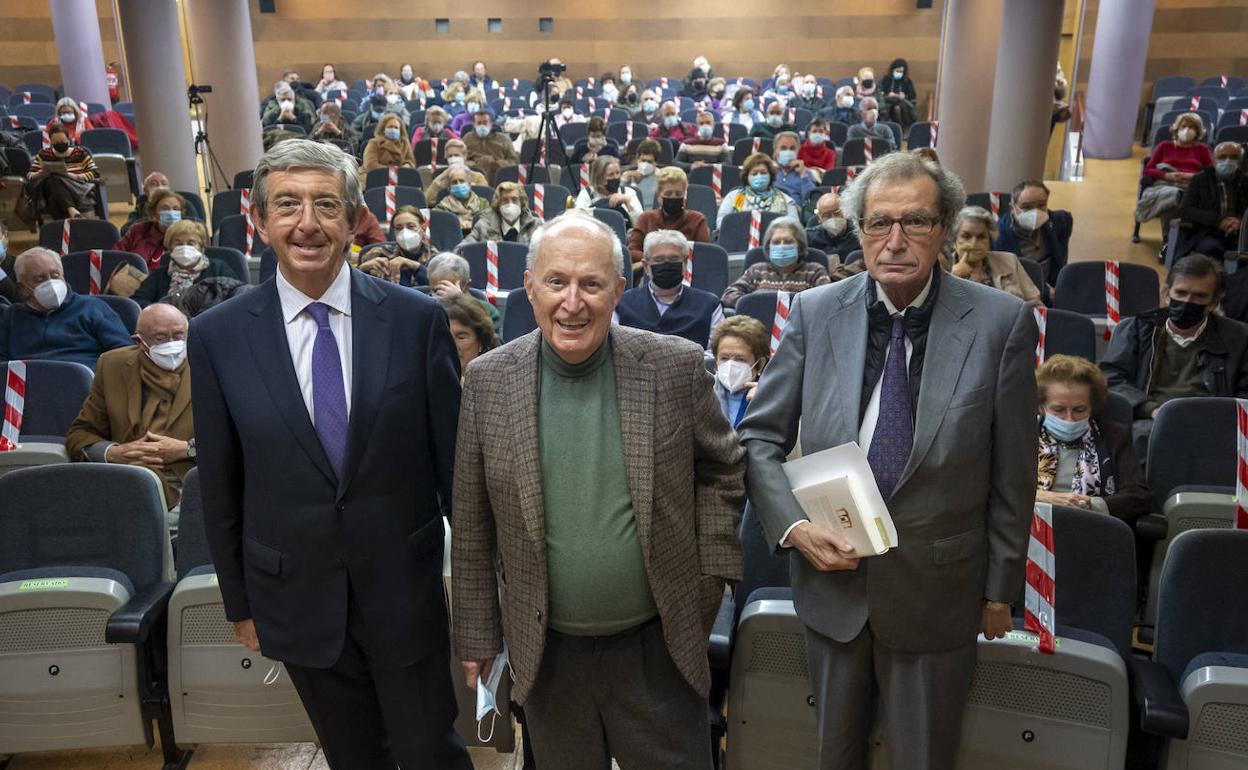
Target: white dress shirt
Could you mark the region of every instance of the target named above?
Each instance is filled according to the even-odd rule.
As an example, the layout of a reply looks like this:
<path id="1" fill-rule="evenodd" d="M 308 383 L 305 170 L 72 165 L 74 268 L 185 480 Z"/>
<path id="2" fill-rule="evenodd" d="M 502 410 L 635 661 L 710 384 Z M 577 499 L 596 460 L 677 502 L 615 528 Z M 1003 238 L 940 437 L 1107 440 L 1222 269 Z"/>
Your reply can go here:
<path id="1" fill-rule="evenodd" d="M 329 324 L 336 339 L 344 381 L 344 392 L 349 416 L 351 408 L 352 356 L 351 293 L 351 268 L 344 262 L 338 275 L 319 299 L 310 298 L 286 280 L 280 268 L 276 273 L 276 282 L 291 358 L 304 402 L 310 417 L 315 425 L 313 397 L 312 358 L 318 327 L 313 317 L 304 311 L 311 304 L 318 301 L 330 307 Z"/>

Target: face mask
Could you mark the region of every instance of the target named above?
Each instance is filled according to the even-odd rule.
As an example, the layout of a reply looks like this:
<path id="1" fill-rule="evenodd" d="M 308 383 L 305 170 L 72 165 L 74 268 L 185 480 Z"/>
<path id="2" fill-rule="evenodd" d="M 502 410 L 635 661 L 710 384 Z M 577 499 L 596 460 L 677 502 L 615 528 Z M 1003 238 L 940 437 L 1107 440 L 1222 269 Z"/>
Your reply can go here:
<path id="1" fill-rule="evenodd" d="M 1190 329 L 1199 325 L 1204 319 L 1207 306 L 1199 303 L 1170 299 L 1168 307 L 1169 318 L 1174 327 L 1180 329 Z"/>
<path id="2" fill-rule="evenodd" d="M 376 95 L 383 96 L 385 95 L 385 89 L 384 84 L 379 84 L 374 85 L 374 92 Z"/>
<path id="3" fill-rule="evenodd" d="M 150 346 L 147 351 L 147 355 L 157 366 L 168 371 L 176 370 L 182 364 L 186 357 L 186 342 L 182 340 L 173 340 L 154 346 Z"/>
<path id="4" fill-rule="evenodd" d="M 604 186 L 608 193 L 613 194 L 617 193 L 620 188 L 620 179 L 618 178 L 606 180 L 605 179 Z"/>
<path id="5" fill-rule="evenodd" d="M 630 104 L 636 104 L 638 97 L 636 93 L 630 93 L 625 96 L 625 101 Z"/>
<path id="6" fill-rule="evenodd" d="M 290 100 L 283 100 L 279 102 L 279 106 L 283 112 L 289 111 L 293 111 L 294 106 L 294 102 Z"/>
<path id="7" fill-rule="evenodd" d="M 462 91 L 455 94 L 454 100 L 458 103 L 463 103 L 466 98 L 465 93 L 464 95 Z"/>
<path id="8" fill-rule="evenodd" d="M 159 222 L 161 229 L 165 229 L 181 220 L 182 216 L 181 212 L 177 210 L 168 210 L 158 212 Z"/>
<path id="9" fill-rule="evenodd" d="M 466 109 L 469 114 L 475 114 L 480 111 L 480 105 L 474 102 L 475 103 L 467 103 Z"/>
<path id="10" fill-rule="evenodd" d="M 383 116 L 384 112 L 381 110 L 375 109 L 371 109 L 371 115 L 374 120 L 379 120 Z"/>
<path id="11" fill-rule="evenodd" d="M 615 101 L 618 96 L 618 89 L 614 86 L 609 84 L 602 87 L 602 95 L 610 101 Z"/>
<path id="12" fill-rule="evenodd" d="M 961 243 L 956 246 L 956 250 L 960 261 L 965 262 L 969 265 L 973 266 L 982 263 L 986 258 L 987 254 L 987 250 L 972 243 Z"/>
<path id="13" fill-rule="evenodd" d="M 58 153 L 66 153 L 70 148 L 70 144 L 67 142 L 56 142 L 51 144 L 53 150 Z"/>
<path id="14" fill-rule="evenodd" d="M 873 124 L 877 121 L 879 113 L 878 109 L 870 109 L 865 112 L 864 117 L 864 121 L 868 124 Z"/>
<path id="15" fill-rule="evenodd" d="M 475 134 L 481 138 L 485 138 L 489 136 L 491 132 L 491 127 L 488 125 L 478 125 L 474 127 Z"/>
<path id="16" fill-rule="evenodd" d="M 203 255 L 199 249 L 191 245 L 180 245 L 173 248 L 171 252 L 171 257 L 174 262 L 180 266 L 186 268 L 198 263 Z"/>
<path id="17" fill-rule="evenodd" d="M 507 669 L 509 662 L 508 651 L 505 646 L 503 650 L 493 661 L 488 679 L 479 678 L 476 690 L 476 702 L 477 736 L 482 743 L 488 744 L 494 734 L 494 722 L 497 716 L 501 714 L 496 705 L 498 690 L 503 672 Z M 486 716 L 491 716 L 491 723 L 488 737 L 481 734 L 482 722 Z"/>
<path id="18" fill-rule="evenodd" d="M 1179 140 L 1186 143 L 1193 141 L 1195 133 L 1193 129 L 1185 127 L 1179 130 L 1177 135 Z"/>
<path id="19" fill-rule="evenodd" d="M 620 74 L 620 82 L 626 85 L 632 82 L 632 78 L 630 72 L 625 71 Z"/>
<path id="20" fill-rule="evenodd" d="M 728 392 L 735 393 L 740 391 L 752 381 L 752 367 L 743 362 L 734 360 L 726 360 L 718 364 L 716 372 L 716 379 Z"/>
<path id="21" fill-rule="evenodd" d="M 455 156 L 448 156 L 446 160 L 449 166 L 462 166 L 466 165 L 466 160 L 464 156 L 457 155 Z"/>
<path id="22" fill-rule="evenodd" d="M 864 90 L 870 90 L 874 85 L 874 80 L 869 78 L 861 80 L 861 84 Z"/>
<path id="23" fill-rule="evenodd" d="M 400 137 L 400 129 L 392 127 L 384 129 L 384 133 L 385 139 L 392 140 L 398 140 Z"/>
<path id="24" fill-rule="evenodd" d="M 429 132 L 434 133 L 439 133 L 444 129 L 444 124 L 440 122 L 436 122 L 427 124 L 427 128 Z"/>
<path id="25" fill-rule="evenodd" d="M 723 90 L 717 89 L 710 93 L 710 95 L 713 99 L 718 100 L 722 98 L 724 93 Z"/>
<path id="26" fill-rule="evenodd" d="M 1219 179 L 1231 179 L 1237 175 L 1239 167 L 1239 161 L 1233 158 L 1226 158 L 1215 161 L 1215 173 Z"/>
<path id="27" fill-rule="evenodd" d="M 678 197 L 666 197 L 661 199 L 661 205 L 663 213 L 670 218 L 674 218 L 680 216 L 684 211 L 685 207 L 685 203 L 683 199 Z"/>
<path id="28" fill-rule="evenodd" d="M 711 125 L 702 124 L 697 127 L 697 133 L 699 138 L 705 140 L 710 139 L 713 134 L 714 127 Z"/>
<path id="29" fill-rule="evenodd" d="M 76 120 L 76 116 L 72 113 L 61 113 L 59 117 L 62 122 L 68 124 L 73 122 Z"/>
<path id="30" fill-rule="evenodd" d="M 1017 214 L 1016 222 L 1025 230 L 1030 231 L 1035 231 L 1048 222 L 1048 212 L 1042 209 L 1031 209 Z"/>
<path id="31" fill-rule="evenodd" d="M 904 70 L 894 70 L 892 74 L 895 80 L 899 80 L 903 78 L 904 74 Z"/>
<path id="32" fill-rule="evenodd" d="M 755 103 L 753 99 L 745 99 L 741 105 L 742 109 L 746 112 L 750 112 L 754 111 Z"/>
<path id="33" fill-rule="evenodd" d="M 845 108 L 852 108 L 854 99 L 852 95 L 847 95 L 842 97 L 838 101 L 840 107 Z"/>
<path id="34" fill-rule="evenodd" d="M 834 237 L 838 237 L 845 231 L 846 225 L 846 218 L 839 216 L 832 216 L 822 222 L 821 225 L 828 234 Z"/>
<path id="35" fill-rule="evenodd" d="M 664 117 L 664 125 L 668 130 L 676 128 L 679 124 L 679 116 L 675 115 L 669 115 Z"/>
<path id="36" fill-rule="evenodd" d="M 6 256 L 7 252 L 7 244 L 0 240 L 0 259 L 2 259 Z M 0 272 L 4 272 L 1 269 Z M 1 277 L 0 280 L 4 280 Z"/>
<path id="37" fill-rule="evenodd" d="M 797 158 L 797 153 L 795 150 L 787 149 L 778 151 L 778 162 L 783 166 L 788 166 L 794 163 Z"/>
<path id="38" fill-rule="evenodd" d="M 748 180 L 750 188 L 756 192 L 761 192 L 767 189 L 771 184 L 770 176 L 766 174 L 761 174 L 757 175 L 751 175 Z"/>
<path id="39" fill-rule="evenodd" d="M 772 244 L 768 250 L 768 258 L 775 266 L 784 267 L 794 264 L 798 258 L 798 250 L 796 244 Z"/>
<path id="40" fill-rule="evenodd" d="M 404 252 L 411 253 L 418 251 L 422 245 L 422 240 L 420 234 L 414 230 L 405 228 L 395 233 L 395 240 L 397 244 Z"/>
<path id="41" fill-rule="evenodd" d="M 808 83 L 803 85 L 802 92 L 804 97 L 809 98 L 813 97 L 816 89 L 815 84 Z"/>
<path id="42" fill-rule="evenodd" d="M 684 273 L 683 263 L 679 261 L 668 261 L 650 265 L 651 282 L 657 287 L 666 290 L 672 289 L 681 283 Z"/>
<path id="43" fill-rule="evenodd" d="M 451 185 L 450 190 L 453 196 L 461 200 L 465 200 L 471 195 L 471 189 L 469 184 L 465 183 L 458 183 Z"/>
<path id="44" fill-rule="evenodd" d="M 644 111 L 648 112 L 652 112 L 657 109 L 658 106 L 656 101 L 652 99 L 646 99 L 643 103 L 643 107 Z"/>
<path id="45" fill-rule="evenodd" d="M 773 128 L 777 128 L 781 126 L 783 121 L 783 116 L 779 114 L 769 114 L 766 119 L 766 123 Z"/>
<path id="46" fill-rule="evenodd" d="M 413 72 L 410 70 L 404 70 L 401 74 L 401 79 L 406 83 L 410 83 L 413 79 Z"/>
<path id="47" fill-rule="evenodd" d="M 573 118 L 574 112 L 573 108 L 569 107 L 566 107 L 561 110 L 561 116 L 566 120 L 570 120 Z"/>
<path id="48" fill-rule="evenodd" d="M 705 75 L 709 74 L 710 68 L 709 64 L 700 65 L 698 69 Z"/>
<path id="49" fill-rule="evenodd" d="M 601 149 L 606 146 L 606 141 L 605 137 L 587 137 L 587 147 L 596 151 Z"/>
<path id="50" fill-rule="evenodd" d="M 318 117 L 321 123 L 330 123 L 333 121 L 333 117 L 328 114 L 322 114 Z"/>
<path id="51" fill-rule="evenodd" d="M 514 222 L 521 216 L 521 206 L 516 203 L 507 203 L 500 206 L 500 212 L 503 219 L 509 222 Z"/>
<path id="52" fill-rule="evenodd" d="M 655 168 L 653 163 L 646 161 L 637 162 L 637 171 L 643 176 L 648 176 L 654 173 Z"/>
<path id="53" fill-rule="evenodd" d="M 60 279 L 50 279 L 36 286 L 33 290 L 34 299 L 46 311 L 51 311 L 60 307 L 64 302 L 68 293 L 68 288 L 66 282 Z"/>
<path id="54" fill-rule="evenodd" d="M 789 85 L 778 85 L 776 88 L 777 93 L 782 95 L 787 93 L 789 89 Z"/>
<path id="55" fill-rule="evenodd" d="M 386 99 L 389 104 L 396 104 L 399 100 L 399 95 L 396 93 L 387 94 Z"/>
<path id="56" fill-rule="evenodd" d="M 827 134 L 817 133 L 810 133 L 808 136 L 808 141 L 812 144 L 818 146 L 826 142 L 827 138 Z"/>
<path id="57" fill-rule="evenodd" d="M 1089 420 L 1069 421 L 1060 418 L 1046 412 L 1044 418 L 1044 425 L 1048 433 L 1054 438 L 1063 442 L 1070 443 L 1082 437 L 1087 431 L 1089 427 Z"/>

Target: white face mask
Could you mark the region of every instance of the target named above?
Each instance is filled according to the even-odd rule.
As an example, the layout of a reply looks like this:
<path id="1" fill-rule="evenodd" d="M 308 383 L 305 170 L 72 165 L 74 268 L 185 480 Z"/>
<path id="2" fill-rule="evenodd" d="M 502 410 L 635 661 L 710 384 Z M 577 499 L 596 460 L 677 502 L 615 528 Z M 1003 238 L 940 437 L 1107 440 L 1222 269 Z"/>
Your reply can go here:
<path id="1" fill-rule="evenodd" d="M 395 238 L 397 244 L 406 252 L 415 252 L 422 246 L 422 240 L 420 234 L 413 230 L 405 228 L 396 233 Z"/>
<path id="2" fill-rule="evenodd" d="M 513 222 L 517 220 L 521 213 L 521 206 L 516 203 L 505 203 L 500 208 L 500 212 L 504 220 L 509 222 Z"/>
<path id="3" fill-rule="evenodd" d="M 159 367 L 168 371 L 176 370 L 184 361 L 186 357 L 186 342 L 182 340 L 175 340 L 149 347 L 147 353 L 153 362 Z"/>
<path id="4" fill-rule="evenodd" d="M 447 162 L 449 166 L 464 166 L 466 162 L 464 156 L 455 155 L 457 156 L 447 156 Z"/>
<path id="5" fill-rule="evenodd" d="M 173 261 L 183 268 L 187 268 L 199 262 L 203 255 L 199 249 L 191 245 L 180 245 L 173 248 L 170 254 Z"/>
<path id="6" fill-rule="evenodd" d="M 853 106 L 854 99 L 852 95 L 846 95 L 841 97 L 838 101 L 840 107 L 845 108 L 849 108 Z"/>
<path id="7" fill-rule="evenodd" d="M 846 218 L 839 216 L 833 216 L 825 220 L 821 223 L 826 232 L 833 237 L 838 237 L 845 231 L 846 225 Z"/>
<path id="8" fill-rule="evenodd" d="M 493 660 L 488 678 L 478 678 L 476 693 L 476 713 L 478 739 L 483 743 L 488 743 L 493 737 L 496 717 L 501 714 L 497 706 L 498 690 L 504 671 L 509 667 L 509 656 L 508 651 L 505 646 L 503 651 Z M 482 735 L 482 724 L 487 716 L 491 717 L 489 735 Z"/>
<path id="9" fill-rule="evenodd" d="M 60 307 L 64 302 L 68 294 L 68 287 L 65 281 L 60 279 L 50 279 L 39 284 L 33 291 L 34 298 L 45 311 L 51 311 Z"/>
<path id="10" fill-rule="evenodd" d="M 752 381 L 752 367 L 744 362 L 733 360 L 727 360 L 717 364 L 716 379 L 730 393 L 737 393 Z"/>
<path id="11" fill-rule="evenodd" d="M 278 103 L 282 111 L 292 111 L 294 107 L 294 102 L 290 100 L 282 100 Z"/>
<path id="12" fill-rule="evenodd" d="M 1189 127 L 1186 127 L 1179 130 L 1178 137 L 1182 142 L 1192 142 L 1195 137 L 1195 131 Z"/>
<path id="13" fill-rule="evenodd" d="M 1018 214 L 1015 220 L 1019 226 L 1028 231 L 1034 231 L 1040 228 L 1049 221 L 1048 212 L 1042 209 L 1029 209 Z"/>
<path id="14" fill-rule="evenodd" d="M 636 170 L 643 176 L 648 176 L 653 174 L 655 169 L 654 164 L 646 161 L 637 162 Z"/>

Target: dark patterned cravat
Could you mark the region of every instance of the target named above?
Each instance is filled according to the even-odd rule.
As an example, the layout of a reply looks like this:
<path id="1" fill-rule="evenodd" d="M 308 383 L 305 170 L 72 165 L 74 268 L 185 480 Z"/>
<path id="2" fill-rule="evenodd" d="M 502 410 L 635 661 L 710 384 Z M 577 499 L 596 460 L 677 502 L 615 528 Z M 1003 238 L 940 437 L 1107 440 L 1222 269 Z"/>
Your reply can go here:
<path id="1" fill-rule="evenodd" d="M 313 302 L 304 309 L 317 323 L 317 331 L 312 352 L 312 377 L 314 426 L 327 457 L 337 476 L 341 478 L 346 446 L 348 422 L 348 412 L 341 361 L 336 339 L 329 323 L 329 306 L 319 302 Z"/>
<path id="2" fill-rule="evenodd" d="M 910 455 L 913 442 L 913 425 L 910 402 L 905 343 L 905 322 L 902 314 L 893 317 L 887 357 L 880 392 L 878 417 L 868 453 L 868 460 L 883 498 L 887 501 L 892 495 Z"/>

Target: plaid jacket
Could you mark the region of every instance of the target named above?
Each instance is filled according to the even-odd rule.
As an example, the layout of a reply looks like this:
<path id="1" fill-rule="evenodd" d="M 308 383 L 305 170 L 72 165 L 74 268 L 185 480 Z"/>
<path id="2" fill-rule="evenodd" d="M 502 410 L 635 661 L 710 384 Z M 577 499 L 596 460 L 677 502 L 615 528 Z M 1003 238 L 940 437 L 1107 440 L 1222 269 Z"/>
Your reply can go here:
<path id="1" fill-rule="evenodd" d="M 615 326 L 611 335 L 628 482 L 648 576 L 671 657 L 690 685 L 703 696 L 709 691 L 708 635 L 725 581 L 741 579 L 741 553 L 736 531 L 743 499 L 744 456 L 733 431 L 721 412 L 699 347 L 683 339 Z M 514 674 L 513 699 L 524 703 L 541 666 L 548 619 L 548 588 L 536 394 L 541 337 L 538 330 L 473 361 L 466 371 L 459 426 L 453 500 L 452 573 L 453 642 L 461 660 L 479 660 L 497 655 L 505 637 Z"/>

